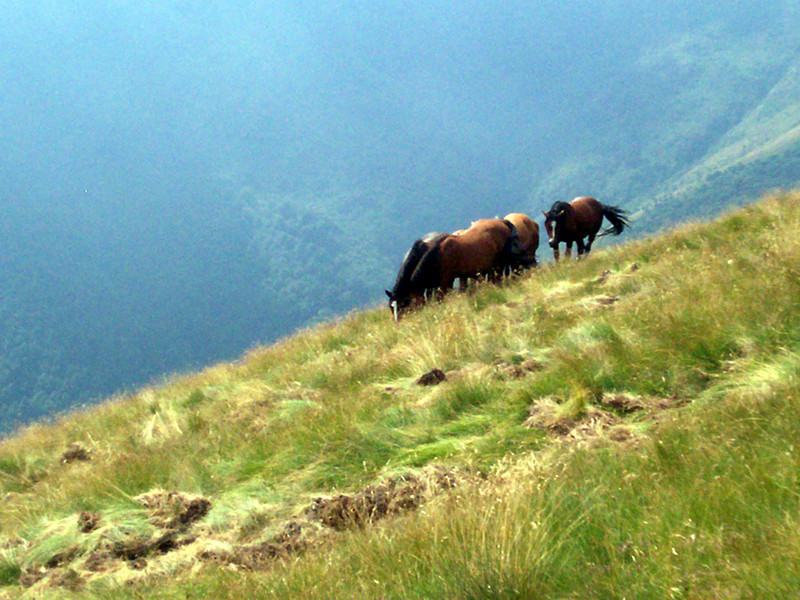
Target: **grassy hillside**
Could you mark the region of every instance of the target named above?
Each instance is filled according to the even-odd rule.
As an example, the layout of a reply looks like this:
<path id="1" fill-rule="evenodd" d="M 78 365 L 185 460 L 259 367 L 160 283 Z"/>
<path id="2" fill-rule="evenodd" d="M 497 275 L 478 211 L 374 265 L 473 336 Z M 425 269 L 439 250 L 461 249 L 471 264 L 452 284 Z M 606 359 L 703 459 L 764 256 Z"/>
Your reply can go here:
<path id="1" fill-rule="evenodd" d="M 263 598 L 789 598 L 800 590 L 800 274 L 800 193 L 778 194 L 710 224 L 690 225 L 659 237 L 593 253 L 587 260 L 542 268 L 519 281 L 456 295 L 395 325 L 385 308 L 359 313 L 248 353 L 241 360 L 170 380 L 53 423 L 31 426 L 0 444 L 0 597 Z M 446 378 L 435 386 L 418 380 L 435 368 Z"/>

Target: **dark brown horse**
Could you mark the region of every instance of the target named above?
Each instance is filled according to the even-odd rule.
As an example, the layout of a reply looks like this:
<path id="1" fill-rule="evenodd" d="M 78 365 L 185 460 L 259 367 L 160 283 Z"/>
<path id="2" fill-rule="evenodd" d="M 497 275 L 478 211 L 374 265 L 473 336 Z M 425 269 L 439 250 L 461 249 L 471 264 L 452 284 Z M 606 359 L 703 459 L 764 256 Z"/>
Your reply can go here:
<path id="1" fill-rule="evenodd" d="M 545 219 L 545 228 L 547 232 L 550 246 L 553 250 L 555 259 L 559 259 L 559 243 L 564 242 L 566 246 L 566 256 L 570 257 L 573 242 L 577 244 L 578 255 L 589 254 L 591 246 L 598 234 L 604 216 L 613 225 L 598 235 L 602 236 L 610 234 L 619 235 L 629 223 L 625 211 L 613 206 L 605 206 L 595 199 L 590 197 L 579 197 L 568 203 L 560 201 L 554 203 L 549 212 L 543 212 Z"/>
<path id="2" fill-rule="evenodd" d="M 535 266 L 537 263 L 535 254 L 539 244 L 539 227 L 537 223 L 527 215 L 522 213 L 510 213 L 504 217 L 504 220 L 511 222 L 516 228 L 519 238 L 520 246 L 522 250 L 523 254 L 516 260 L 516 264 L 512 265 L 512 270 L 519 271 Z"/>
<path id="3" fill-rule="evenodd" d="M 517 257 L 522 255 L 519 237 L 515 226 L 509 221 L 497 219 L 482 219 L 472 223 L 470 228 L 457 235 L 447 235 L 428 250 L 419 262 L 411 277 L 411 289 L 437 289 L 444 293 L 452 289 L 455 279 L 477 278 L 485 275 L 495 279 Z"/>
<path id="4" fill-rule="evenodd" d="M 419 262 L 428 250 L 449 234 L 432 232 L 422 238 L 415 241 L 402 260 L 394 286 L 391 291 L 385 290 L 389 300 L 389 306 L 393 313 L 395 321 L 399 321 L 400 316 L 406 311 L 423 302 L 425 298 L 432 290 L 412 287 L 411 278 Z"/>

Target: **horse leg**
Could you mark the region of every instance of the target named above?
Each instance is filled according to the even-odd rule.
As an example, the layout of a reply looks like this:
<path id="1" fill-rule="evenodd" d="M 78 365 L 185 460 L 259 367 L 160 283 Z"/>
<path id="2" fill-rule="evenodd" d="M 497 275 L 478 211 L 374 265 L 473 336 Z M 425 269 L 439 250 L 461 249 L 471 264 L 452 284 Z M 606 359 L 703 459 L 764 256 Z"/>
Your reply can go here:
<path id="1" fill-rule="evenodd" d="M 453 289 L 455 277 L 450 277 L 443 280 L 437 290 L 436 298 L 441 301 L 449 291 Z"/>
<path id="2" fill-rule="evenodd" d="M 590 234 L 588 238 L 588 240 L 585 246 L 585 253 L 587 254 L 591 251 L 591 247 L 593 242 L 595 238 L 595 234 Z"/>
<path id="3" fill-rule="evenodd" d="M 558 245 L 554 245 L 556 246 L 553 246 L 554 260 L 557 261 L 559 260 L 560 256 L 559 248 Z"/>
<path id="4" fill-rule="evenodd" d="M 578 257 L 580 258 L 584 253 L 588 252 L 584 243 L 582 239 L 578 239 L 577 241 L 576 239 Z"/>
<path id="5" fill-rule="evenodd" d="M 572 245 L 572 241 L 568 242 L 566 242 L 566 246 L 565 257 L 569 259 L 570 257 L 571 259 Z"/>

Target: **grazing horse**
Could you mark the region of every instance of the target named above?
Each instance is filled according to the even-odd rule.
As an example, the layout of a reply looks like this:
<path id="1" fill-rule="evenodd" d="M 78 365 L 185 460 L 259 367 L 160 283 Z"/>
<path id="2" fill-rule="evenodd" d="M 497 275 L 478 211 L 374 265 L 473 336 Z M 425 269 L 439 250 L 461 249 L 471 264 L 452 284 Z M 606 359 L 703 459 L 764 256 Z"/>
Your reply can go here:
<path id="1" fill-rule="evenodd" d="M 595 199 L 590 197 L 578 197 L 569 203 L 558 201 L 554 203 L 549 212 L 543 212 L 545 219 L 545 228 L 547 232 L 550 246 L 554 250 L 554 259 L 559 260 L 559 243 L 564 242 L 566 246 L 566 256 L 570 258 L 573 241 L 577 244 L 578 255 L 589 254 L 591 246 L 600 229 L 603 217 L 607 218 L 613 225 L 598 235 L 603 236 L 609 234 L 619 235 L 626 226 L 630 226 L 625 212 L 617 207 L 603 205 Z M 584 243 L 584 237 L 589 239 Z"/>
<path id="2" fill-rule="evenodd" d="M 384 290 L 389 299 L 389 306 L 393 313 L 395 321 L 399 321 L 401 314 L 413 306 L 422 302 L 429 291 L 425 288 L 419 289 L 411 287 L 411 277 L 419 262 L 426 252 L 444 238 L 448 234 L 432 232 L 414 242 L 403 258 L 394 286 L 391 291 Z"/>
<path id="3" fill-rule="evenodd" d="M 495 278 L 510 264 L 523 253 L 516 227 L 509 221 L 497 219 L 482 219 L 472 223 L 470 228 L 457 235 L 447 235 L 428 250 L 419 262 L 411 277 L 411 288 L 416 289 L 437 289 L 444 293 L 452 289 L 455 279 L 475 278 L 485 275 Z"/>
<path id="4" fill-rule="evenodd" d="M 527 215 L 520 213 L 510 213 L 503 218 L 511 223 L 516 227 L 519 237 L 520 246 L 523 252 L 522 256 L 512 266 L 511 271 L 520 271 L 537 265 L 535 254 L 539 244 L 539 227 L 537 223 Z"/>

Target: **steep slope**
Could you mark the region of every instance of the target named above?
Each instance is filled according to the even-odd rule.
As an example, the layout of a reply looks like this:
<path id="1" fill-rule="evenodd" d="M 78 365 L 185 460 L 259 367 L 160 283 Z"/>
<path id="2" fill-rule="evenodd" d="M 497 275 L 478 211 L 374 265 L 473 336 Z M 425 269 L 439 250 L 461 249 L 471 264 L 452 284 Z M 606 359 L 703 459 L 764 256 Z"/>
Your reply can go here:
<path id="1" fill-rule="evenodd" d="M 797 193 L 775 196 L 711 224 L 687 226 L 663 236 L 592 254 L 587 260 L 548 267 L 501 287 L 484 286 L 425 309 L 395 326 L 384 308 L 355 314 L 248 353 L 240 361 L 165 382 L 53 423 L 32 426 L 0 444 L 0 582 L 4 596 L 135 597 L 316 597 L 471 598 L 490 593 L 506 598 L 585 596 L 592 589 L 616 597 L 633 589 L 661 598 L 677 589 L 692 597 L 774 596 L 800 587 L 793 564 L 800 546 L 796 431 L 800 430 L 800 220 Z"/>

